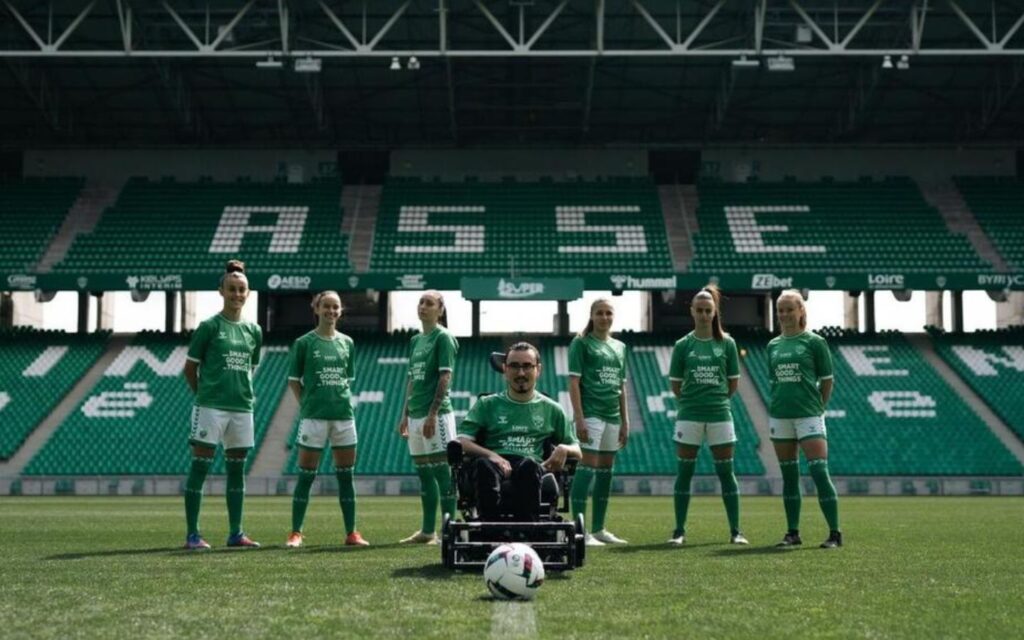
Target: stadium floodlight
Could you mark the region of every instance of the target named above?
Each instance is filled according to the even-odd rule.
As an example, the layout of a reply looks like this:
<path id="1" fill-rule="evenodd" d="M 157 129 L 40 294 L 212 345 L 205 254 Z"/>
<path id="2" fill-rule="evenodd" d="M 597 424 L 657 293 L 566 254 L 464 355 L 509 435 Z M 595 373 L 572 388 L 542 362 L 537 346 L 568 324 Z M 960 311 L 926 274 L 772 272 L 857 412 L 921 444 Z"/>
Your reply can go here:
<path id="1" fill-rule="evenodd" d="M 886 55 L 883 57 L 882 68 L 885 69 L 892 69 L 894 65 L 893 64 L 891 55 Z"/>
<path id="2" fill-rule="evenodd" d="M 283 60 L 275 59 L 273 56 L 269 56 L 266 60 L 259 60 L 255 63 L 257 68 L 270 69 L 279 69 L 283 67 Z"/>
<path id="3" fill-rule="evenodd" d="M 321 71 L 322 65 L 322 61 L 320 58 L 308 57 L 303 58 L 297 58 L 294 62 L 294 71 L 298 73 L 317 73 Z"/>
<path id="4" fill-rule="evenodd" d="M 407 65 L 407 69 L 412 70 L 420 70 L 420 62 L 416 56 L 411 56 L 408 61 Z"/>
<path id="5" fill-rule="evenodd" d="M 795 70 L 795 63 L 793 58 L 789 56 L 781 56 L 771 57 L 767 58 L 767 67 L 769 71 L 776 72 L 791 72 Z"/>
<path id="6" fill-rule="evenodd" d="M 732 60 L 732 66 L 735 68 L 756 68 L 760 66 L 760 60 L 756 59 L 748 59 L 746 55 L 743 55 L 739 58 Z"/>
<path id="7" fill-rule="evenodd" d="M 400 60 L 398 56 L 394 56 L 391 61 L 390 70 L 395 71 L 400 71 L 402 68 Z"/>
<path id="8" fill-rule="evenodd" d="M 897 69 L 902 70 L 907 70 L 910 68 L 909 59 L 909 55 L 903 54 L 900 58 L 896 64 Z"/>

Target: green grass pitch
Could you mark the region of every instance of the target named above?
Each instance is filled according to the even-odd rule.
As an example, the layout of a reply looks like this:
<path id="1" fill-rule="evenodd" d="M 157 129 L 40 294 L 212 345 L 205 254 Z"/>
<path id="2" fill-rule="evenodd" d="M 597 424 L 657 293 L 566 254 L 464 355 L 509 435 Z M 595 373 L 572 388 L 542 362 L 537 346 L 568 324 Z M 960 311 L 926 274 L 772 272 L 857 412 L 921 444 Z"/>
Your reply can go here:
<path id="1" fill-rule="evenodd" d="M 804 548 L 784 552 L 770 547 L 783 534 L 784 520 L 780 498 L 747 498 L 742 502 L 745 532 L 753 544 L 748 548 L 728 546 L 724 512 L 718 498 L 694 498 L 686 548 L 665 546 L 672 522 L 670 499 L 612 497 L 608 527 L 633 544 L 591 550 L 586 567 L 566 575 L 550 575 L 533 603 L 517 604 L 490 601 L 479 574 L 453 574 L 439 567 L 439 547 L 398 547 L 394 542 L 418 527 L 418 501 L 406 498 L 361 498 L 360 529 L 373 545 L 367 549 L 342 548 L 341 516 L 334 497 L 315 496 L 307 517 L 307 546 L 299 551 L 282 548 L 290 522 L 289 498 L 250 498 L 246 505 L 246 530 L 266 546 L 258 551 L 223 550 L 226 522 L 223 497 L 206 497 L 203 516 L 204 533 L 215 549 L 206 553 L 183 552 L 183 502 L 176 498 L 13 498 L 0 500 L 0 530 L 3 541 L 0 635 L 5 638 L 273 637 L 494 638 L 791 638 L 814 637 L 857 638 L 1011 638 L 1024 634 L 1024 498 L 847 498 L 840 501 L 847 546 L 834 552 L 816 548 L 826 533 L 815 499 L 804 499 Z"/>

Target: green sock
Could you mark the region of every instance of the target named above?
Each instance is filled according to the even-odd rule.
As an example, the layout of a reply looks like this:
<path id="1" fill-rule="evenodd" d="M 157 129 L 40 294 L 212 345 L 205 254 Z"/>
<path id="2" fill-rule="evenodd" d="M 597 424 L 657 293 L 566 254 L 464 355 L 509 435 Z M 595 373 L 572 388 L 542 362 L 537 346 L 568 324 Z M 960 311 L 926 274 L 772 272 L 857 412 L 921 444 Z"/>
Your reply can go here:
<path id="1" fill-rule="evenodd" d="M 808 467 L 815 484 L 820 507 L 831 531 L 840 531 L 837 493 L 830 477 L 827 458 L 808 460 Z"/>
<path id="2" fill-rule="evenodd" d="M 339 498 L 339 502 L 343 517 L 346 534 L 350 534 L 356 530 L 356 497 L 352 467 L 345 467 L 341 468 L 336 468 L 336 476 L 338 484 Z"/>
<path id="3" fill-rule="evenodd" d="M 740 514 L 739 499 L 739 486 L 734 471 L 733 458 L 723 460 L 715 460 L 714 464 L 721 486 L 723 502 L 726 510 L 731 533 L 739 532 L 739 518 Z"/>
<path id="4" fill-rule="evenodd" d="M 420 533 L 431 534 L 435 532 L 436 515 L 439 499 L 439 490 L 436 478 L 430 464 L 421 464 L 416 467 L 417 473 L 420 479 L 421 486 L 422 523 Z"/>
<path id="5" fill-rule="evenodd" d="M 309 470 L 300 468 L 299 470 L 297 483 L 293 494 L 292 507 L 292 531 L 301 532 L 303 527 L 304 518 L 308 505 L 311 488 L 316 478 L 317 474 L 316 469 Z"/>
<path id="6" fill-rule="evenodd" d="M 447 513 L 453 519 L 455 518 L 457 505 L 457 501 L 451 476 L 451 467 L 445 462 L 433 464 L 434 475 L 438 488 L 442 514 Z"/>
<path id="7" fill-rule="evenodd" d="M 580 464 L 577 468 L 574 475 L 570 494 L 571 510 L 573 521 L 578 514 L 583 514 L 585 519 L 586 505 L 594 475 L 594 468 Z M 588 522 L 588 529 L 592 529 Z"/>
<path id="8" fill-rule="evenodd" d="M 684 459 L 680 458 L 677 465 L 677 476 L 674 489 L 674 506 L 676 522 L 675 529 L 680 534 L 684 534 L 691 493 L 691 483 L 697 464 L 696 459 Z"/>
<path id="9" fill-rule="evenodd" d="M 188 535 L 199 534 L 199 517 L 202 501 L 205 480 L 213 460 L 209 458 L 192 457 L 190 468 L 185 487 L 185 506 L 187 530 Z"/>
<path id="10" fill-rule="evenodd" d="M 245 477 L 244 472 L 246 460 L 242 458 L 238 459 L 226 458 L 225 463 L 227 474 L 226 495 L 229 523 L 230 535 L 234 536 L 242 532 L 242 525 L 243 507 L 245 492 Z"/>
<path id="11" fill-rule="evenodd" d="M 800 471 L 798 459 L 780 461 L 780 467 L 783 478 L 783 497 L 788 529 L 792 531 L 799 531 L 801 504 Z"/>
<path id="12" fill-rule="evenodd" d="M 605 527 L 605 522 L 611 487 L 613 473 L 611 468 L 595 469 L 595 477 L 593 491 L 592 511 L 593 521 L 592 531 L 602 531 Z"/>

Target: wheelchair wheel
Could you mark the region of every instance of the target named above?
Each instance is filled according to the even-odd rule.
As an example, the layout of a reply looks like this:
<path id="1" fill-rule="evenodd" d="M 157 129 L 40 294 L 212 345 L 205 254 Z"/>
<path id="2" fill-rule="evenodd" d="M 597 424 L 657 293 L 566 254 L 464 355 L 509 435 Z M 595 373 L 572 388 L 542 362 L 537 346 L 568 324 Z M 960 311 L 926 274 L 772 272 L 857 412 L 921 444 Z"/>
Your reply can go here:
<path id="1" fill-rule="evenodd" d="M 445 513 L 443 517 L 441 535 L 441 553 L 442 565 L 448 569 L 454 569 L 455 561 L 453 539 L 450 514 Z"/>
<path id="2" fill-rule="evenodd" d="M 581 567 L 585 564 L 586 550 L 586 529 L 583 514 L 581 513 L 576 516 L 574 523 L 575 524 L 574 539 L 576 562 L 576 567 Z"/>

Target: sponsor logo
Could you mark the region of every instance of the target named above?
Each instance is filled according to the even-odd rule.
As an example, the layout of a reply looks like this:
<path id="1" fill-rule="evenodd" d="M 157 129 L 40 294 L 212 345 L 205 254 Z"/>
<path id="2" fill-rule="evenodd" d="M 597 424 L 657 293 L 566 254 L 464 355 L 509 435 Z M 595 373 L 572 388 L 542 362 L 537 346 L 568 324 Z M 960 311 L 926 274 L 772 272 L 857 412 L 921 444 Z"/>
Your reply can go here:
<path id="1" fill-rule="evenodd" d="M 36 288 L 37 277 L 33 275 L 23 274 L 18 274 L 16 275 L 9 275 L 7 278 L 7 283 L 9 287 L 16 289 L 31 290 Z"/>
<path id="2" fill-rule="evenodd" d="M 1020 287 L 1024 287 L 1024 274 L 980 274 L 978 277 L 978 284 L 982 287 L 991 287 L 1008 288 L 1012 286 Z"/>
<path id="3" fill-rule="evenodd" d="M 302 290 L 309 289 L 311 282 L 311 276 L 287 275 L 272 274 L 268 279 L 267 284 L 268 288 L 275 290 L 278 289 L 297 289 Z"/>
<path id="4" fill-rule="evenodd" d="M 182 275 L 152 275 L 130 276 L 126 277 L 125 281 L 129 289 L 137 291 L 156 290 L 179 290 L 183 289 Z M 80 288 L 85 288 L 84 278 L 80 278 L 78 283 Z"/>
<path id="5" fill-rule="evenodd" d="M 406 274 L 397 277 L 399 289 L 411 289 L 416 290 L 425 289 L 424 275 L 420 274 Z"/>
<path id="6" fill-rule="evenodd" d="M 617 290 L 621 290 L 625 288 L 634 289 L 677 289 L 677 276 L 665 277 L 637 277 L 619 274 L 610 276 L 610 280 L 613 286 Z"/>
<path id="7" fill-rule="evenodd" d="M 545 289 L 543 283 L 537 282 L 523 282 L 518 285 L 510 281 L 499 279 L 497 291 L 499 298 L 523 299 L 543 294 Z"/>
<path id="8" fill-rule="evenodd" d="M 901 274 L 868 274 L 868 286 L 873 289 L 900 289 L 905 288 L 905 277 Z"/>
<path id="9" fill-rule="evenodd" d="M 751 288 L 757 290 L 766 290 L 793 287 L 793 277 L 784 278 L 771 274 L 754 274 L 752 278 Z"/>
<path id="10" fill-rule="evenodd" d="M 836 278 L 833 276 L 826 276 L 825 281 L 826 285 L 830 288 L 834 288 L 836 284 Z"/>

